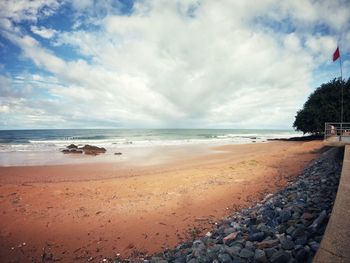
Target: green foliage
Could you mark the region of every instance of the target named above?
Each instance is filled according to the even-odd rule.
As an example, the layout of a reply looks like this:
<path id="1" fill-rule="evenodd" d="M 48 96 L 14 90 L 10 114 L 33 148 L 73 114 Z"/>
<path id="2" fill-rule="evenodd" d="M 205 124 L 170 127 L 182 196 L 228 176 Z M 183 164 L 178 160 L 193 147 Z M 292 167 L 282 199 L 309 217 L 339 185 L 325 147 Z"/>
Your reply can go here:
<path id="1" fill-rule="evenodd" d="M 293 125 L 295 129 L 304 133 L 321 134 L 324 132 L 324 122 L 340 122 L 341 108 L 341 87 L 343 84 L 344 104 L 344 111 L 343 122 L 350 122 L 350 78 L 346 81 L 338 79 L 333 80 L 320 86 L 311 94 L 301 110 L 298 111 Z"/>

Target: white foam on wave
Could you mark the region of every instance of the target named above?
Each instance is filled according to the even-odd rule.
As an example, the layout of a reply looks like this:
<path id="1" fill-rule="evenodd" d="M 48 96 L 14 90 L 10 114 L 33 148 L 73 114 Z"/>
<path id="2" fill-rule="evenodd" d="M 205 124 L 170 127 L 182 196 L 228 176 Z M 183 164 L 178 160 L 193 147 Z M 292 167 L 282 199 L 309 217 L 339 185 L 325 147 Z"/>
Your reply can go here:
<path id="1" fill-rule="evenodd" d="M 42 140 L 30 140 L 29 143 L 4 144 L 0 144 L 0 152 L 49 152 L 61 150 L 70 144 L 74 144 L 81 146 L 88 144 L 106 148 L 108 150 L 123 148 L 138 147 L 182 145 L 191 144 L 225 144 L 223 143 L 241 144 L 257 142 L 263 142 L 273 138 L 286 138 L 302 136 L 302 133 L 291 132 L 269 133 L 266 131 L 259 133 L 230 133 L 222 135 L 214 135 L 208 138 L 178 139 L 149 139 L 132 137 L 128 138 L 91 139 L 84 139 Z"/>

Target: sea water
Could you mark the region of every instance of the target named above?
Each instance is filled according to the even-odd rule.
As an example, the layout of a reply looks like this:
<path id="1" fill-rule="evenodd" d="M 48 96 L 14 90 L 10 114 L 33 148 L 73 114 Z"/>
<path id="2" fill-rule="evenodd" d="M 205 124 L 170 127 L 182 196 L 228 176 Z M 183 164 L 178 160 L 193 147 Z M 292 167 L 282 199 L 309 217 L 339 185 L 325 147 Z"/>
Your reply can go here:
<path id="1" fill-rule="evenodd" d="M 117 151 L 123 151 L 134 148 L 135 150 L 143 148 L 143 151 L 148 148 L 164 146 L 198 145 L 205 144 L 214 145 L 235 144 L 239 144 L 259 142 L 265 142 L 269 139 L 278 138 L 287 138 L 303 135 L 292 130 L 270 130 L 248 129 L 52 129 L 48 130 L 0 130 L 0 166 L 40 164 L 75 162 L 75 160 L 64 158 L 60 151 L 70 144 L 75 144 L 81 146 L 88 144 L 106 148 L 108 154 L 112 154 Z"/>
<path id="2" fill-rule="evenodd" d="M 152 145 L 174 145 L 204 143 L 231 143 L 236 144 L 256 142 L 263 142 L 273 138 L 287 138 L 295 136 L 300 136 L 303 134 L 290 130 L 269 130 L 247 129 L 52 129 L 48 130 L 0 130 L 0 152 L 19 151 L 52 151 L 63 148 L 71 143 L 80 145 L 91 144 L 106 148 L 145 147 Z"/>

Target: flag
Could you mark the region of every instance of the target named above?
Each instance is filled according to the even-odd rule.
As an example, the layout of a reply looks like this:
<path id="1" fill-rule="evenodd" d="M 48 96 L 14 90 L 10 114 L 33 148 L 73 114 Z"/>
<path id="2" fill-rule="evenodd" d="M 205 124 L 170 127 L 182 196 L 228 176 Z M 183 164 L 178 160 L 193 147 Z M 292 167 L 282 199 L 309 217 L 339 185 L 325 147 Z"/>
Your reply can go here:
<path id="1" fill-rule="evenodd" d="M 339 57 L 340 59 L 340 55 L 339 48 L 338 46 L 333 55 L 333 62 L 337 60 Z"/>

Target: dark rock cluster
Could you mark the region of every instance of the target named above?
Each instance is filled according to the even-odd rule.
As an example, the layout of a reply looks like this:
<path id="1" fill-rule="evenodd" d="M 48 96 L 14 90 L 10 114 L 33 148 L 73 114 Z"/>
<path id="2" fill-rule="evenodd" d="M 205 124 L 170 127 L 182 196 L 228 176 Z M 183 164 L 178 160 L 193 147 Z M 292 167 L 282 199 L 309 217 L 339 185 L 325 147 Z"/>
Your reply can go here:
<path id="1" fill-rule="evenodd" d="M 160 253 L 148 259 L 139 260 L 133 259 L 126 262 L 139 262 L 162 263 L 172 262 L 177 263 L 204 263 L 208 262 L 221 263 L 270 262 L 274 263 L 297 262 L 311 262 L 318 249 L 328 221 L 336 195 L 341 171 L 341 150 L 331 148 L 311 164 L 304 171 L 296 180 L 278 193 L 267 195 L 263 201 L 251 207 L 235 213 L 220 223 L 212 232 L 208 232 L 206 237 L 180 244 L 174 249 Z"/>
<path id="2" fill-rule="evenodd" d="M 66 149 L 62 150 L 63 153 L 68 154 L 83 154 L 83 153 L 87 155 L 97 155 L 101 153 L 105 153 L 106 151 L 106 149 L 102 147 L 92 146 L 94 145 L 88 145 L 88 144 L 82 147 L 78 147 L 77 145 L 71 144 L 67 146 Z"/>

